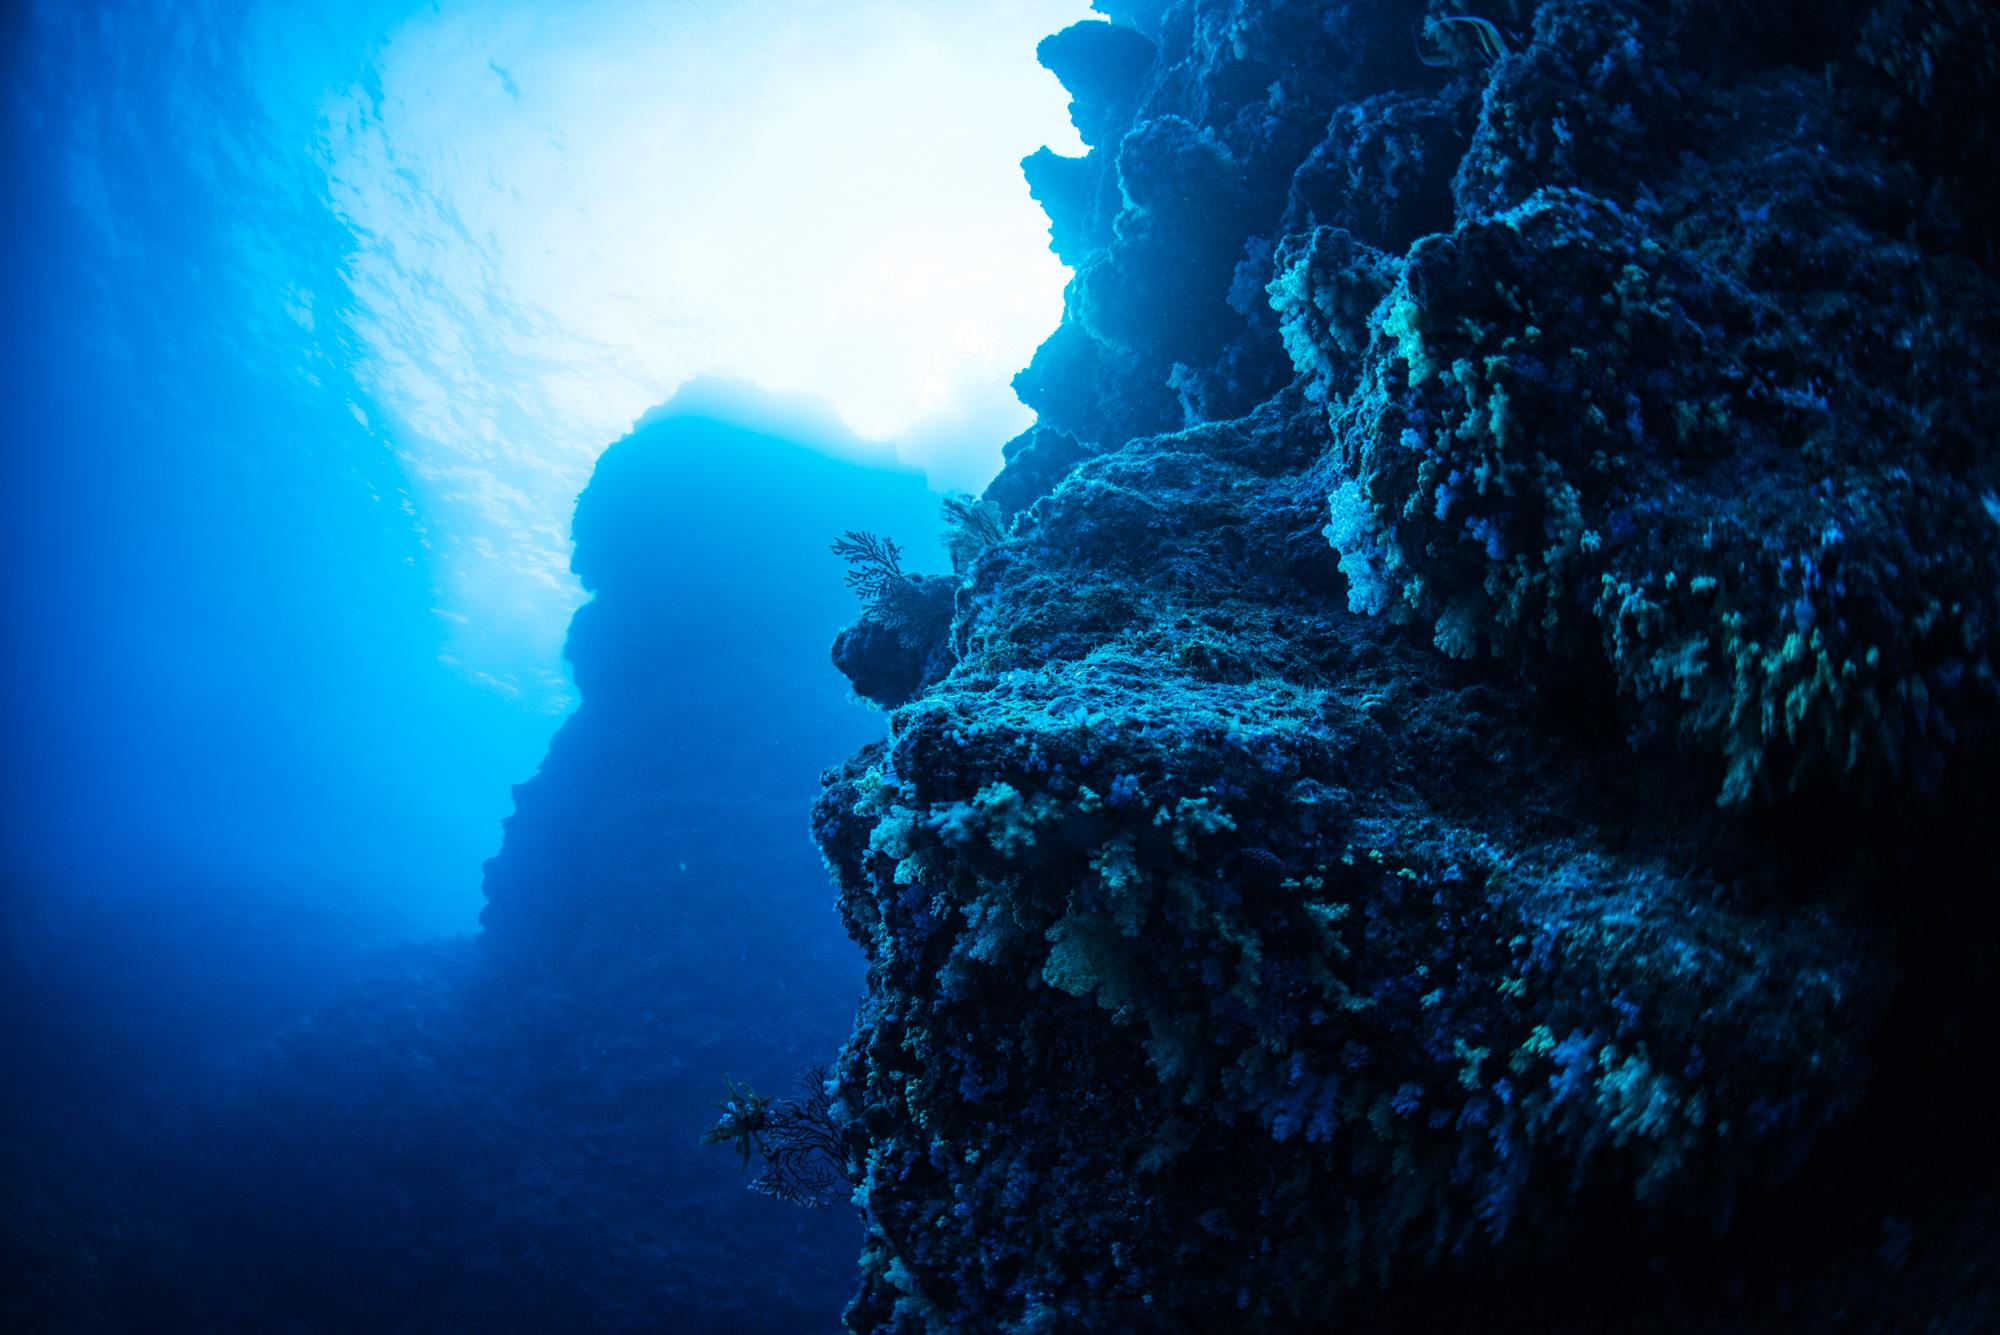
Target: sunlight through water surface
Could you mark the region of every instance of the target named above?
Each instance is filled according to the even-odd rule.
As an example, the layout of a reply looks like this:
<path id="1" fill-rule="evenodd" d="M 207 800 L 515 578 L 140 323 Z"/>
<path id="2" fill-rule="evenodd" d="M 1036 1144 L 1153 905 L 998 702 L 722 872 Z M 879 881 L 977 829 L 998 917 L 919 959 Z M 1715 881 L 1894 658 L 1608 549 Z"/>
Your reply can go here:
<path id="1" fill-rule="evenodd" d="M 567 615 L 583 596 L 567 570 L 569 508 L 598 451 L 691 376 L 721 373 L 780 391 L 823 396 L 859 436 L 889 442 L 938 489 L 980 487 L 999 466 L 999 446 L 1032 420 L 1007 384 L 1059 319 L 1066 272 L 1046 247 L 1046 223 L 1014 164 L 1041 144 L 1079 153 L 1060 85 L 1033 60 L 1037 38 L 1088 14 L 1083 4 L 1042 2 L 970 7 L 908 0 L 878 4 L 581 5 L 457 4 L 423 12 L 394 27 L 365 78 L 325 104 L 332 204 L 357 234 L 352 279 L 367 358 L 361 374 L 408 468 L 431 548 L 449 658 L 468 675 L 562 708 L 568 699 L 557 653 Z"/>

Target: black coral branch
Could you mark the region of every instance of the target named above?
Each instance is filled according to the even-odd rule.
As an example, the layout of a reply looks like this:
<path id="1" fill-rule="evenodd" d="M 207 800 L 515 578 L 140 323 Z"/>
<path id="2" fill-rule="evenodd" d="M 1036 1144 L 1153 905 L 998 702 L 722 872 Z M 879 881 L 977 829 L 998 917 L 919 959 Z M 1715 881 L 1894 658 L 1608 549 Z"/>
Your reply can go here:
<path id="1" fill-rule="evenodd" d="M 779 1101 L 767 1111 L 761 1149 L 769 1166 L 748 1185 L 753 1191 L 809 1208 L 825 1208 L 861 1180 L 860 1154 L 835 1116 L 826 1087 L 827 1067 L 815 1066 L 799 1078 L 803 1096 Z"/>
<path id="2" fill-rule="evenodd" d="M 867 613 L 889 628 L 921 643 L 941 638 L 953 612 L 950 580 L 905 573 L 901 567 L 901 548 L 891 539 L 852 529 L 831 545 L 832 552 L 850 564 L 845 583 L 862 597 Z"/>
<path id="3" fill-rule="evenodd" d="M 909 578 L 901 569 L 901 550 L 894 540 L 858 530 L 850 530 L 831 545 L 832 552 L 848 563 L 850 568 L 845 577 L 846 584 L 871 603 L 879 603 L 896 585 L 909 583 Z"/>

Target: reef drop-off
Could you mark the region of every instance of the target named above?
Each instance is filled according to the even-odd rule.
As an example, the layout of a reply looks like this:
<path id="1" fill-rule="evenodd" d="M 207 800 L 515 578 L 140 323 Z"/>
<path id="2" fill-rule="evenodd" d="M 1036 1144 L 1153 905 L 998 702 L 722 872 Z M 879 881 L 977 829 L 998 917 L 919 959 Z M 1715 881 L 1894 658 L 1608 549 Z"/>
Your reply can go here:
<path id="1" fill-rule="evenodd" d="M 1992 1111 L 1969 1090 L 1995 1039 L 1994 620 L 2000 598 L 1995 310 L 1992 10 L 1952 3 L 1327 5 L 1206 1 L 1118 6 L 1043 43 L 1089 155 L 1023 162 L 1071 281 L 1064 320 L 1015 384 L 1038 418 L 986 495 L 1004 531 L 960 545 L 952 614 L 919 624 L 869 604 L 836 660 L 893 712 L 891 736 L 828 774 L 814 829 L 868 968 L 868 996 L 830 1085 L 866 1160 L 855 1194 L 869 1226 L 854 1332 L 1598 1330 L 1983 1330 L 1999 1319 Z"/>

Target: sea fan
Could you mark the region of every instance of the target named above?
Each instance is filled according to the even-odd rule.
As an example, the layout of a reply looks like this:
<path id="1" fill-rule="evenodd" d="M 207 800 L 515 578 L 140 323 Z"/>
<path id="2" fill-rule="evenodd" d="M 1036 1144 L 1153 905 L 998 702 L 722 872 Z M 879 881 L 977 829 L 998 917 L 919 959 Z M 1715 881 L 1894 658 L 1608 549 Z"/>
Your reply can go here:
<path id="1" fill-rule="evenodd" d="M 835 1119 L 826 1089 L 827 1067 L 814 1066 L 800 1077 L 803 1097 L 782 1100 L 768 1110 L 760 1147 L 770 1166 L 749 1184 L 750 1190 L 809 1208 L 824 1208 L 860 1180 L 860 1157 L 842 1125 Z"/>

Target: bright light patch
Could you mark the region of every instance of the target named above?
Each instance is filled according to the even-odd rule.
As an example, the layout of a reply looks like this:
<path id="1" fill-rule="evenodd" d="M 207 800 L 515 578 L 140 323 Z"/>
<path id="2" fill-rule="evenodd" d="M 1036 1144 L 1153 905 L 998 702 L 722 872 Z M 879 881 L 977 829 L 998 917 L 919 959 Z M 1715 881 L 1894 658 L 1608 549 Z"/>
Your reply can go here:
<path id="1" fill-rule="evenodd" d="M 368 83 L 330 107 L 329 165 L 335 204 L 362 239 L 353 278 L 378 393 L 424 494 L 453 654 L 469 673 L 558 706 L 567 701 L 554 650 L 579 593 L 566 571 L 568 514 L 598 451 L 690 377 L 712 373 L 824 399 L 855 434 L 894 442 L 901 460 L 925 468 L 934 487 L 978 489 L 999 467 L 999 445 L 1032 420 L 1007 385 L 1059 319 L 1065 279 L 1016 163 L 1039 145 L 1082 152 L 1066 117 L 1066 94 L 1032 56 L 1038 39 L 1089 15 L 1084 0 L 967 5 L 945 1 L 646 4 L 447 4 L 395 28 Z"/>

